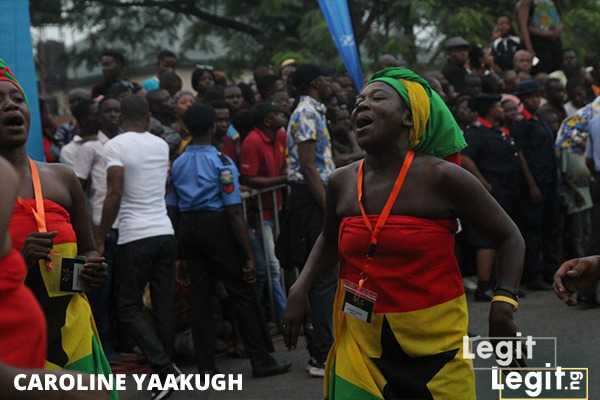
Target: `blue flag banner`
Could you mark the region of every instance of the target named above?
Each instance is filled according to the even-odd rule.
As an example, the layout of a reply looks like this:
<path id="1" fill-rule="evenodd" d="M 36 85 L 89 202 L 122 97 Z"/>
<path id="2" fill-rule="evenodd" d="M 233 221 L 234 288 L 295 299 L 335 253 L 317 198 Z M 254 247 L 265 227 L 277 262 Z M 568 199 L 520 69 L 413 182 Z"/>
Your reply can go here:
<path id="1" fill-rule="evenodd" d="M 330 32 L 346 68 L 350 75 L 357 90 L 361 90 L 364 82 L 363 75 L 350 17 L 347 0 L 319 0 L 320 7 L 328 26 Z"/>
<path id="2" fill-rule="evenodd" d="M 37 82 L 33 59 L 33 53 L 30 27 L 29 0 L 0 0 L 0 58 L 4 59 L 19 81 L 26 93 L 31 119 L 27 149 L 29 156 L 36 160 L 43 161 L 44 157 L 37 87 Z"/>

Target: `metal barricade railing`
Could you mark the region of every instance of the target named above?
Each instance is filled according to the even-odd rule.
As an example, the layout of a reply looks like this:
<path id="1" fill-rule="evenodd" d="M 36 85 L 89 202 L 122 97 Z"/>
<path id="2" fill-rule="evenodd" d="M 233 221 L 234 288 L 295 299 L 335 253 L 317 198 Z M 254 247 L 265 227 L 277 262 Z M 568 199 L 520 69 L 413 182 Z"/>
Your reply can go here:
<path id="1" fill-rule="evenodd" d="M 280 225 L 278 209 L 277 193 L 289 190 L 288 186 L 283 184 L 262 189 L 252 189 L 241 192 L 244 219 L 248 221 L 247 215 L 248 209 L 247 202 L 256 197 L 257 199 L 257 204 L 261 238 L 262 247 L 266 268 L 267 281 L 268 285 L 269 301 L 272 315 L 274 315 L 275 309 L 273 294 L 273 285 L 270 268 L 271 263 L 269 251 L 264 244 L 265 232 L 263 209 L 263 203 L 262 199 L 264 194 L 271 193 L 272 198 L 273 210 L 274 228 L 273 233 L 274 241 L 276 241 L 280 232 Z M 284 274 L 280 273 L 282 287 L 285 287 Z"/>

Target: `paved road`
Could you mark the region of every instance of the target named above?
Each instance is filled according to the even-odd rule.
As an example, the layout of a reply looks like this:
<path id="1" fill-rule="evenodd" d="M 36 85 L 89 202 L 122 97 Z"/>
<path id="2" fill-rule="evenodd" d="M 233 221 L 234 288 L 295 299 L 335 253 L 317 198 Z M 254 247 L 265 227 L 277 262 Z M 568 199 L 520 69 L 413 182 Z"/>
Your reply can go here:
<path id="1" fill-rule="evenodd" d="M 564 306 L 549 292 L 542 293 L 529 293 L 527 297 L 522 299 L 521 308 L 516 315 L 516 321 L 523 334 L 541 337 L 557 337 L 557 364 L 564 367 L 590 367 L 590 394 L 600 394 L 600 309 L 571 308 Z M 278 357 L 286 357 L 293 362 L 293 371 L 286 375 L 270 378 L 252 379 L 250 374 L 251 370 L 247 360 L 221 359 L 218 366 L 223 372 L 244 373 L 243 392 L 177 393 L 170 398 L 174 400 L 200 399 L 221 400 L 273 400 L 277 399 L 296 400 L 321 400 L 322 386 L 321 380 L 308 377 L 304 370 L 306 355 L 303 350 L 288 352 L 284 350 L 281 338 L 277 338 Z M 490 305 L 479 303 L 470 303 L 470 319 L 471 331 L 483 335 L 487 333 L 487 316 Z M 529 362 L 529 366 L 542 366 L 546 362 L 554 362 L 554 345 L 552 341 L 539 340 L 534 350 L 534 359 Z M 487 371 L 476 371 L 478 400 L 496 400 L 499 396 L 491 390 L 491 373 Z M 131 391 L 121 397 L 125 400 L 149 399 L 148 394 Z M 475 367 L 486 367 L 486 362 L 476 362 Z"/>

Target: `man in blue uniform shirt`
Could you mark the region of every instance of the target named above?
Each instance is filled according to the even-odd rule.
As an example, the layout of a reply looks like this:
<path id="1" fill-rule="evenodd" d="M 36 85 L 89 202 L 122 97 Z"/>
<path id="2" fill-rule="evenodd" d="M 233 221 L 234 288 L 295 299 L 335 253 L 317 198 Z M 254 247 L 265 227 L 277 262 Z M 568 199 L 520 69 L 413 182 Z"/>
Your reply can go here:
<path id="1" fill-rule="evenodd" d="M 192 286 L 192 305 L 194 309 L 192 327 L 196 360 L 200 374 L 216 372 L 215 358 L 216 331 L 209 299 L 210 294 L 214 291 L 215 279 L 222 280 L 237 309 L 235 314 L 238 318 L 245 346 L 250 356 L 254 377 L 271 376 L 287 372 L 292 364 L 277 362 L 269 353 L 269 347 L 264 338 L 264 321 L 260 314 L 254 287 L 255 281 L 254 259 L 248 235 L 248 228 L 242 213 L 238 170 L 230 158 L 223 155 L 210 143 L 215 130 L 216 113 L 209 105 L 194 104 L 183 115 L 183 121 L 192 136 L 192 141 L 185 151 L 174 163 L 172 169 L 172 182 L 177 195 L 180 214 L 179 235 L 183 258 L 189 263 Z"/>

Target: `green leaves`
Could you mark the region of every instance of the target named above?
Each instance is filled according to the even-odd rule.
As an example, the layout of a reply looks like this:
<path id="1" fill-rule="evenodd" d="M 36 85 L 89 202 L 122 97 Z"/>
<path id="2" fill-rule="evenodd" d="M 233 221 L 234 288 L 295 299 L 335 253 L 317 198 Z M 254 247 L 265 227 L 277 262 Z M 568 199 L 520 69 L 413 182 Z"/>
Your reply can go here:
<path id="1" fill-rule="evenodd" d="M 167 44 L 181 53 L 191 50 L 213 51 L 223 56 L 214 63 L 236 69 L 247 68 L 285 58 L 285 54 L 294 54 L 294 58 L 299 58 L 331 65 L 341 63 L 316 0 L 63 0 L 62 17 L 65 24 L 88 34 L 88 39 L 73 51 L 75 63 L 86 62 L 90 65 L 97 63 L 99 51 L 106 46 L 123 48 L 131 58 L 155 58 L 157 49 Z M 363 63 L 370 65 L 385 53 L 401 55 L 415 68 L 418 61 L 429 66 L 432 57 L 438 54 L 444 38 L 459 35 L 473 43 L 488 45 L 497 17 L 507 15 L 514 19 L 515 0 L 348 0 L 357 41 L 360 45 Z M 597 52 L 594 41 L 588 39 L 600 37 L 600 0 L 563 0 L 562 16 L 565 27 L 563 36 L 566 46 L 573 47 L 583 56 Z M 56 22 L 56 12 L 49 14 L 47 7 L 32 7 L 33 18 L 37 24 Z"/>

